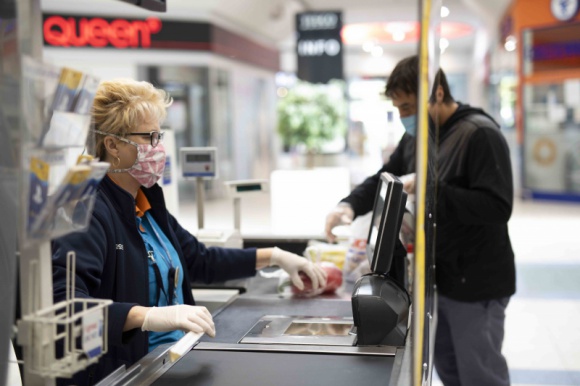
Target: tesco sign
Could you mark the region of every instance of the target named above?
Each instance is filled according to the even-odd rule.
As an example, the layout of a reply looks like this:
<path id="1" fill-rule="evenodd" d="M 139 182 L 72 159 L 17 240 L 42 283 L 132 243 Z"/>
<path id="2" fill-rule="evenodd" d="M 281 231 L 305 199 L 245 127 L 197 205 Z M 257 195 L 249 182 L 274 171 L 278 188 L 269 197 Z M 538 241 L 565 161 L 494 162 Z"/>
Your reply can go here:
<path id="1" fill-rule="evenodd" d="M 51 16 L 44 19 L 43 30 L 44 38 L 47 44 L 54 46 L 67 47 L 103 47 L 112 46 L 116 48 L 149 48 L 151 44 L 151 35 L 160 32 L 163 24 L 160 19 L 152 17 L 142 20 L 135 20 L 115 19 L 109 21 L 99 17 L 91 18 L 80 18 L 57 16 Z"/>

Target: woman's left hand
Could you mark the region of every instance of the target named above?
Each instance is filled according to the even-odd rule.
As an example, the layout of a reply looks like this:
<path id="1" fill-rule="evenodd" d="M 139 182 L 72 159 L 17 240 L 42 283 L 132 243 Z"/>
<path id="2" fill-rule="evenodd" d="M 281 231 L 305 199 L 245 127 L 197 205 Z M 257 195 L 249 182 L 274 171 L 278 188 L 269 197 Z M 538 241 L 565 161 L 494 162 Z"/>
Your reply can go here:
<path id="1" fill-rule="evenodd" d="M 323 269 L 309 261 L 305 258 L 290 252 L 281 249 L 277 248 L 273 248 L 270 261 L 270 265 L 278 266 L 288 273 L 294 285 L 301 290 L 304 288 L 304 284 L 299 275 L 299 272 L 303 272 L 311 279 L 313 289 L 322 288 L 326 286 L 327 274 Z"/>

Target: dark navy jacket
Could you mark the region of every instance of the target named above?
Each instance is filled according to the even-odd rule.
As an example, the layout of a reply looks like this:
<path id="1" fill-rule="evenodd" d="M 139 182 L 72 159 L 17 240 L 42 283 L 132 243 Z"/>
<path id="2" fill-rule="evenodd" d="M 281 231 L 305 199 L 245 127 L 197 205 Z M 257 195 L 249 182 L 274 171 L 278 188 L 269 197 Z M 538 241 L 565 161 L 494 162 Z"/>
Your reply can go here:
<path id="1" fill-rule="evenodd" d="M 97 382 L 123 364 L 128 367 L 148 353 L 148 333 L 139 329 L 123 332 L 123 327 L 129 310 L 136 305 L 149 306 L 149 284 L 147 254 L 135 218 L 135 199 L 106 176 L 99 186 L 93 213 L 88 230 L 81 233 L 73 233 L 52 241 L 54 302 L 65 300 L 66 253 L 71 250 L 76 252 L 76 283 L 75 296 L 81 298 L 98 298 L 114 300 L 108 311 L 108 352 L 98 363 L 75 375 L 74 381 L 59 381 L 59 384 L 89 385 Z M 207 248 L 181 226 L 166 208 L 161 187 L 155 185 L 148 189 L 142 188 L 151 205 L 151 214 L 175 248 L 185 269 L 183 285 L 184 303 L 195 305 L 190 286 L 191 281 L 212 282 L 247 277 L 255 275 L 256 249 L 228 249 L 211 247 Z"/>

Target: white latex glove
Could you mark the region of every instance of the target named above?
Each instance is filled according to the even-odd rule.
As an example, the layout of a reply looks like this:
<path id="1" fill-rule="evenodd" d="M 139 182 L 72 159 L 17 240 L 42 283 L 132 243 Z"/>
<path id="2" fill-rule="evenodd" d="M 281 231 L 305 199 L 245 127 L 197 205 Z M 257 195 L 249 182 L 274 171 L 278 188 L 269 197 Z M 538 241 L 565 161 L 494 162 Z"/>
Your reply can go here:
<path id="1" fill-rule="evenodd" d="M 298 289 L 303 290 L 305 285 L 299 275 L 300 271 L 305 273 L 311 280 L 313 290 L 326 286 L 327 275 L 325 271 L 305 258 L 287 251 L 274 247 L 270 261 L 270 265 L 278 266 L 288 273 L 293 283 Z"/>
<path id="2" fill-rule="evenodd" d="M 146 313 L 142 327 L 142 331 L 148 331 L 163 332 L 177 330 L 181 330 L 187 332 L 191 331 L 197 333 L 205 333 L 211 337 L 215 337 L 215 326 L 211 315 L 207 308 L 202 306 L 178 305 L 173 306 L 157 307 L 150 308 Z"/>
<path id="3" fill-rule="evenodd" d="M 354 218 L 354 212 L 352 208 L 349 204 L 345 203 L 340 203 L 328 214 L 326 218 L 325 233 L 328 241 L 332 243 L 336 240 L 336 236 L 332 233 L 332 229 L 338 225 L 347 224 L 351 224 Z"/>
<path id="4" fill-rule="evenodd" d="M 399 178 L 403 184 L 403 190 L 408 194 L 415 194 L 415 185 L 416 175 L 415 173 L 411 173 L 400 177 Z"/>

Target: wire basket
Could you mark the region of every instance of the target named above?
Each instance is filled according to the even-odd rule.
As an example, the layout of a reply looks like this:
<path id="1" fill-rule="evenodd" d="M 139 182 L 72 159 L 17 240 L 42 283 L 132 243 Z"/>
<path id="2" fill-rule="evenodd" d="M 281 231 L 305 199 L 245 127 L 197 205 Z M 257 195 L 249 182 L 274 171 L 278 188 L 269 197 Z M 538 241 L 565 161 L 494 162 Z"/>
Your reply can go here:
<path id="1" fill-rule="evenodd" d="M 67 299 L 51 306 L 23 317 L 19 324 L 19 343 L 31 347 L 31 355 L 25 363 L 29 372 L 44 377 L 70 377 L 75 373 L 98 361 L 101 356 L 107 352 L 107 334 L 108 306 L 112 300 L 74 298 L 75 278 L 75 253 L 70 251 L 67 255 Z"/>

